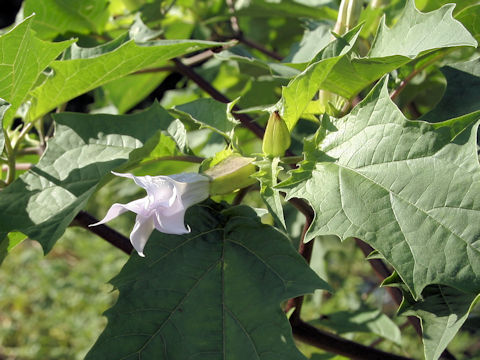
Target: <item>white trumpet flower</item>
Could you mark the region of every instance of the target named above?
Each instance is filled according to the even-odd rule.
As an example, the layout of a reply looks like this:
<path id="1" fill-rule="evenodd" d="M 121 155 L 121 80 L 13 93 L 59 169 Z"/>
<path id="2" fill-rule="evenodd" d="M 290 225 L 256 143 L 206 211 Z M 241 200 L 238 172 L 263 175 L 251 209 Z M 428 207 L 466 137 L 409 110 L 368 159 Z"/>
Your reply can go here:
<path id="1" fill-rule="evenodd" d="M 190 233 L 190 228 L 184 224 L 185 212 L 189 207 L 206 199 L 209 195 L 209 187 L 210 179 L 206 176 L 195 173 L 184 173 L 167 176 L 135 176 L 128 173 L 124 174 L 111 172 L 115 175 L 132 179 L 138 185 L 146 190 L 148 196 L 125 204 L 114 203 L 109 209 L 103 220 L 89 226 L 96 226 L 107 222 L 127 211 L 131 211 L 137 214 L 136 221 L 130 236 L 131 243 L 140 256 L 145 256 L 143 250 L 147 241 L 154 229 L 167 234 L 181 234 Z"/>

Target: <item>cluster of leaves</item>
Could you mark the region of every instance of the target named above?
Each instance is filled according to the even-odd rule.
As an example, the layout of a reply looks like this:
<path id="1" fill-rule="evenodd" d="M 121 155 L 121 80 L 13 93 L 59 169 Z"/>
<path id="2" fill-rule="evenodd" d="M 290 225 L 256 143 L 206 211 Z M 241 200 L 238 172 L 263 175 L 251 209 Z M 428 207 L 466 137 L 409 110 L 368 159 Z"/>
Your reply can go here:
<path id="1" fill-rule="evenodd" d="M 475 0 L 446 5 L 440 0 L 403 0 L 381 1 L 269 0 L 235 1 L 89 0 L 80 2 L 25 0 L 15 24 L 0 35 L 0 146 L 2 169 L 0 200 L 0 259 L 26 238 L 37 240 L 48 253 L 100 188 L 108 185 L 111 170 L 160 175 L 208 168 L 235 153 L 257 159 L 259 187 L 251 187 L 201 203 L 186 215 L 193 232 L 184 236 L 153 233 L 146 247 L 146 259 L 133 254 L 112 283 L 119 292 L 118 302 L 107 312 L 108 324 L 86 359 L 150 358 L 179 359 L 255 358 L 262 359 L 303 359 L 293 341 L 292 332 L 302 340 L 298 327 L 302 302 L 289 300 L 318 290 L 339 291 L 326 283 L 326 274 L 307 265 L 314 238 L 320 244 L 331 236 L 360 239 L 374 250 L 369 257 L 391 267 L 391 275 L 382 282 L 404 294 L 400 313 L 421 318 L 425 357 L 437 360 L 468 318 L 480 291 L 480 178 L 477 149 L 477 128 L 480 117 L 480 63 L 477 50 L 480 8 Z M 355 312 L 339 312 L 311 323 L 341 332 L 370 332 L 400 344 L 399 330 L 385 314 L 361 307 Z M 291 145 L 284 158 L 260 154 L 268 111 L 280 115 L 290 133 Z M 306 227 L 300 238 L 299 254 L 292 245 L 297 237 L 292 206 L 306 216 Z M 272 216 L 262 222 L 252 207 L 266 207 Z M 87 93 L 92 101 L 78 113 L 74 105 Z M 287 301 L 286 310 L 296 306 L 289 323 L 279 304 Z M 329 351 L 351 356 L 344 348 L 327 347 Z M 371 348 L 363 348 L 357 358 L 368 358 Z M 336 20 L 343 31 L 332 34 Z M 270 144 L 285 138 L 268 139 Z"/>

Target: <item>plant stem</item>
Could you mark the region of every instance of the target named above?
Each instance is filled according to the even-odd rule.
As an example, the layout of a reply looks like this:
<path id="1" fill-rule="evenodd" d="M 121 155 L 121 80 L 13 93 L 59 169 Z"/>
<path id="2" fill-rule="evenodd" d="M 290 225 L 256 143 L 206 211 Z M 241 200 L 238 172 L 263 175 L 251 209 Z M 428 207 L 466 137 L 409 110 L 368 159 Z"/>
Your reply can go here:
<path id="1" fill-rule="evenodd" d="M 427 67 L 443 57 L 445 57 L 451 50 L 449 51 L 445 51 L 441 52 L 436 56 L 431 59 L 412 71 L 406 78 L 402 80 L 399 86 L 392 92 L 390 96 L 391 100 L 393 100 L 398 97 L 398 96 L 415 76 L 425 69 Z"/>
<path id="2" fill-rule="evenodd" d="M 301 341 L 329 352 L 347 357 L 351 359 L 360 360 L 411 360 L 411 359 L 401 356 L 385 352 L 371 347 L 365 346 L 319 329 L 299 319 L 292 320 L 292 318 L 290 318 L 293 336 Z"/>
<path id="3" fill-rule="evenodd" d="M 70 225 L 71 226 L 79 226 L 97 235 L 111 244 L 121 250 L 125 253 L 129 255 L 132 253 L 133 249 L 129 239 L 121 234 L 115 230 L 106 225 L 102 224 L 94 227 L 89 227 L 89 225 L 93 224 L 98 222 L 99 220 L 94 217 L 90 214 L 84 211 L 80 211 L 76 216 Z"/>

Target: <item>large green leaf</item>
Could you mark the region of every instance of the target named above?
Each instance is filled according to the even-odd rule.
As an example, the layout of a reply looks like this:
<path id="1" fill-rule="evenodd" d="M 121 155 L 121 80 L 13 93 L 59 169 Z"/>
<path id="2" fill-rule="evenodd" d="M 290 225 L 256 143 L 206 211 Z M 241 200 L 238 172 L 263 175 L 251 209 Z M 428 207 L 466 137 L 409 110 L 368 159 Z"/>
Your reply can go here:
<path id="1" fill-rule="evenodd" d="M 102 33 L 110 15 L 108 9 L 109 0 L 84 0 L 80 1 L 62 0 L 25 0 L 23 4 L 23 11 L 25 15 L 36 14 L 32 26 L 39 36 L 44 39 L 53 39 L 57 36 L 69 32 L 84 34 L 92 33 Z"/>
<path id="2" fill-rule="evenodd" d="M 336 234 L 341 238 L 357 237 L 367 242 L 381 253 L 394 267 L 416 298 L 425 286 L 433 283 L 448 285 L 469 293 L 478 293 L 480 289 L 480 174 L 476 148 L 476 122 L 480 117 L 478 112 L 445 122 L 434 124 L 407 120 L 389 98 L 386 79 L 383 79 L 350 114 L 333 122 L 337 130 L 313 140 L 309 145 L 314 150 L 306 152 L 306 161 L 280 187 L 287 189 L 288 198 L 297 197 L 307 199 L 316 212 L 314 221 L 306 236 L 307 241 L 318 235 Z"/>
<path id="3" fill-rule="evenodd" d="M 416 302 L 407 295 L 404 299 L 400 310 L 402 314 L 420 317 L 422 324 L 424 349 L 426 360 L 434 360 L 438 359 L 444 350 L 457 333 L 467 318 L 472 308 L 478 301 L 480 297 L 473 294 L 466 293 L 450 287 L 434 285 L 426 287 L 422 294 L 422 299 Z"/>
<path id="4" fill-rule="evenodd" d="M 117 303 L 106 314 L 109 321 L 105 330 L 85 359 L 200 359 L 204 360 L 223 359 L 304 359 L 294 345 L 289 324 L 279 305 L 282 300 L 313 291 L 318 288 L 328 289 L 328 285 L 311 270 L 284 235 L 272 227 L 261 223 L 253 210 L 247 207 L 240 207 L 223 210 L 223 206 L 209 202 L 195 207 L 187 212 L 186 223 L 190 225 L 192 232 L 186 235 L 170 235 L 154 232 L 146 246 L 145 259 L 134 254 L 112 283 L 120 292 Z"/>
<path id="5" fill-rule="evenodd" d="M 441 68 L 442 72 L 446 78 L 447 82 L 447 87 L 444 96 L 434 109 L 428 113 L 422 116 L 422 120 L 433 122 L 440 122 L 451 118 L 456 117 L 476 111 L 480 110 L 480 98 L 478 95 L 480 92 L 480 58 L 467 62 Z"/>
<path id="6" fill-rule="evenodd" d="M 93 115 L 66 113 L 55 115 L 56 127 L 56 135 L 48 144 L 47 151 L 36 166 L 21 176 L 0 193 L 0 232 L 19 231 L 40 242 L 46 252 L 50 250 L 77 213 L 82 209 L 104 175 L 127 161 L 134 150 L 140 148 L 159 130 L 168 130 L 165 126 L 171 119 L 167 112 L 156 103 L 146 111 L 132 115 L 117 116 L 113 115 Z"/>
<path id="7" fill-rule="evenodd" d="M 15 27 L 9 32 L 0 37 L 0 97 L 8 102 L 12 105 L 4 115 L 4 126 L 9 126 L 17 110 L 25 99 L 28 93 L 37 81 L 42 71 L 63 51 L 72 43 L 72 41 L 56 43 L 45 42 L 36 38 L 31 28 L 33 17 L 29 17 Z"/>
<path id="8" fill-rule="evenodd" d="M 329 57 L 322 56 L 289 83 L 282 91 L 283 117 L 290 129 L 294 126 L 310 101 L 320 88 L 329 91 L 347 98 L 351 98 L 367 86 L 384 75 L 422 55 L 440 48 L 463 46 L 476 46 L 477 42 L 461 24 L 452 17 L 452 5 L 447 5 L 435 11 L 425 14 L 421 13 L 415 8 L 413 0 L 409 0 L 398 22 L 390 30 L 385 24 L 384 19 L 380 26 L 369 54 L 363 58 L 352 57 L 349 52 L 354 44 L 358 35 L 353 30 L 343 36 L 343 42 L 348 42 L 348 46 L 341 48 L 341 52 L 333 51 Z M 435 31 L 430 30 L 435 27 Z"/>
<path id="9" fill-rule="evenodd" d="M 477 41 L 480 39 L 480 4 L 476 4 L 468 7 L 464 9 L 456 15 L 456 19 L 462 23 L 471 33 Z"/>
<path id="10" fill-rule="evenodd" d="M 150 41 L 137 44 L 133 39 L 134 34 L 127 34 L 117 39 L 95 48 L 83 48 L 73 45 L 67 59 L 55 61 L 50 65 L 54 74 L 33 91 L 32 106 L 29 113 L 29 118 L 33 120 L 43 115 L 57 106 L 85 92 L 134 72 L 162 62 L 169 59 L 202 49 L 221 45 L 220 43 L 196 40 L 168 40 Z"/>

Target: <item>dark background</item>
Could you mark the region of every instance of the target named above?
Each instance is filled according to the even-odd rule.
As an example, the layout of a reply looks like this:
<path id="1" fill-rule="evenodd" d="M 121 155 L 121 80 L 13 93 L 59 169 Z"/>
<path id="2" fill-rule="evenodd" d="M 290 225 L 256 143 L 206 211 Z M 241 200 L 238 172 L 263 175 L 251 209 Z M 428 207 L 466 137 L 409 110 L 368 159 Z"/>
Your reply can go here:
<path id="1" fill-rule="evenodd" d="M 6 27 L 10 25 L 15 21 L 15 17 L 20 8 L 21 4 L 22 4 L 22 0 L 2 0 L 0 3 L 1 8 L 0 13 L 0 29 Z"/>

